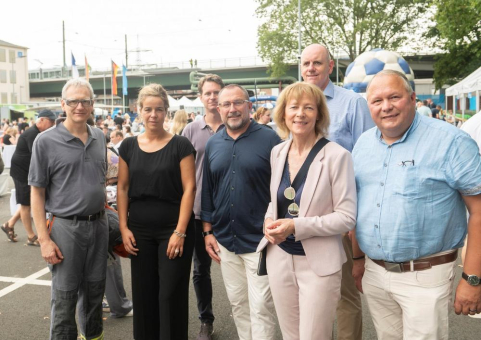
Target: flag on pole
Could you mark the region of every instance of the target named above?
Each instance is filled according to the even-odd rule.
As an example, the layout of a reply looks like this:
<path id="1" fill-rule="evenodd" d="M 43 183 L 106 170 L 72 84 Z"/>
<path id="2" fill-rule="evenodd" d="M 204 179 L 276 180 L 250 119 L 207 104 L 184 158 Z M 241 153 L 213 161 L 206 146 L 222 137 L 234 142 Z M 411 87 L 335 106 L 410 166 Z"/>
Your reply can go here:
<path id="1" fill-rule="evenodd" d="M 88 82 L 89 80 L 89 74 L 91 70 L 90 64 L 89 66 L 87 59 L 85 54 L 85 77 Z"/>
<path id="2" fill-rule="evenodd" d="M 72 63 L 72 77 L 75 78 L 79 78 L 79 74 L 75 61 L 75 59 L 72 52 L 71 51 Z"/>
<path id="3" fill-rule="evenodd" d="M 124 64 L 123 66 L 122 64 L 122 81 L 123 95 L 128 95 L 128 88 L 127 73 L 127 69 Z"/>
<path id="4" fill-rule="evenodd" d="M 119 68 L 112 60 L 112 93 L 113 95 L 117 95 L 117 79 L 118 68 Z"/>

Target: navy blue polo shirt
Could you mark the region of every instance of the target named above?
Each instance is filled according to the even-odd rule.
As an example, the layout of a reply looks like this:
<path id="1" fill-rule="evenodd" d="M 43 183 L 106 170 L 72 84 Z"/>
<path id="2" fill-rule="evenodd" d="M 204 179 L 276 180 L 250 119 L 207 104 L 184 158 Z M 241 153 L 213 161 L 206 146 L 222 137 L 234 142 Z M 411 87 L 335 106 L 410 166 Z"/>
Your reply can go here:
<path id="1" fill-rule="evenodd" d="M 263 224 L 265 215 L 270 199 L 269 191 L 271 174 L 270 157 L 272 148 L 281 142 L 279 136 L 272 130 L 264 127 L 252 120 L 246 132 L 235 140 L 230 137 L 225 129 L 211 137 L 207 143 L 205 151 L 201 206 L 201 220 L 212 224 L 214 235 L 219 243 L 230 251 L 239 254 L 255 252 L 257 246 L 263 236 Z"/>

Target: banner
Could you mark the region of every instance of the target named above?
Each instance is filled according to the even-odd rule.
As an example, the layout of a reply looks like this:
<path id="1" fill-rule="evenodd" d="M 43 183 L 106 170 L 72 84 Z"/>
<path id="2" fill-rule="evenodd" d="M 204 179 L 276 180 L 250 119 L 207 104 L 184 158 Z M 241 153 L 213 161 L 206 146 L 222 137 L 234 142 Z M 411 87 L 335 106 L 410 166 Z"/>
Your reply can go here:
<path id="1" fill-rule="evenodd" d="M 123 95 L 128 95 L 128 88 L 127 73 L 127 69 L 124 64 L 123 66 L 122 64 L 122 81 L 123 79 L 122 85 L 123 91 Z"/>
<path id="2" fill-rule="evenodd" d="M 112 60 L 112 81 L 111 79 L 112 85 L 112 93 L 113 95 L 117 95 L 117 87 L 118 89 L 117 83 L 117 79 L 118 68 L 119 68 Z"/>
<path id="3" fill-rule="evenodd" d="M 72 78 L 79 78 L 79 74 L 76 64 L 75 59 L 72 52 L 71 51 L 72 63 Z"/>

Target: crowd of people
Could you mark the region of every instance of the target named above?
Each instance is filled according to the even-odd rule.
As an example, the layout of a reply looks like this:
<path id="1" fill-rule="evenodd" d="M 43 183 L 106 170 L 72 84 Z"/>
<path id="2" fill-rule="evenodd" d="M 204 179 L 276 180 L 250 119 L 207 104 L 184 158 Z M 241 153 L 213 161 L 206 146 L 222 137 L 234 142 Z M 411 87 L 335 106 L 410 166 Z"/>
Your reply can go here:
<path id="1" fill-rule="evenodd" d="M 334 65 L 325 46 L 312 44 L 301 53 L 302 82 L 290 85 L 282 91 L 274 110 L 260 108 L 253 114 L 247 91 L 241 85 L 225 85 L 220 77 L 210 73 L 199 80 L 199 96 L 206 110 L 203 116 L 191 117 L 181 109 L 166 126 L 169 109 L 167 92 L 159 83 L 142 86 L 137 99 L 138 115 L 131 124 L 129 115 L 97 120 L 93 128 L 93 90 L 89 83 L 81 79 L 69 80 L 62 90 L 62 107 L 66 118 L 55 125 L 49 112 L 39 114 L 36 137 L 31 142 L 27 179 L 16 179 L 17 199 L 24 208 L 22 222 L 32 209 L 41 252 L 52 273 L 51 339 L 77 339 L 76 308 L 81 338 L 103 340 L 102 299 L 106 285 L 109 234 L 105 203 L 105 185 L 117 186 L 118 225 L 124 248 L 131 258 L 134 339 L 163 339 L 182 340 L 188 338 L 188 301 L 191 263 L 200 324 L 197 340 L 212 340 L 215 319 L 210 271 L 212 261 L 219 263 L 239 340 L 274 339 L 277 321 L 284 339 L 331 339 L 336 317 L 338 339 L 362 339 L 362 306 L 360 293 L 364 293 L 379 339 L 448 339 L 448 312 L 454 307 L 455 313 L 474 316 L 481 314 L 481 159 L 477 144 L 469 135 L 444 122 L 441 110 L 416 103 L 416 95 L 404 75 L 396 71 L 383 71 L 374 76 L 367 89 L 366 98 L 333 84 L 329 77 Z M 453 303 L 451 299 L 457 250 L 465 245 L 463 274 Z M 17 241 L 12 221 L 1 226 L 10 240 Z M 276 130 L 267 125 L 273 116 Z M 31 202 L 25 198 L 31 189 Z"/>

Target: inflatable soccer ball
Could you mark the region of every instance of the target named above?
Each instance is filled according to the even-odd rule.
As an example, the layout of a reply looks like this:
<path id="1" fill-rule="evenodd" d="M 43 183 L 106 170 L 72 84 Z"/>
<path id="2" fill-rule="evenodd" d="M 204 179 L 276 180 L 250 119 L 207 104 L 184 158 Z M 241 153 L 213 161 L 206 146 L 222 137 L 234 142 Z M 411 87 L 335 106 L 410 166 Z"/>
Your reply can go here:
<path id="1" fill-rule="evenodd" d="M 374 49 L 368 52 L 365 52 L 358 56 L 347 68 L 344 80 L 344 88 L 353 90 L 358 93 L 364 93 L 369 82 L 373 77 L 374 75 L 383 70 L 389 69 L 398 71 L 404 73 L 414 89 L 414 73 L 404 58 L 395 52 L 379 49 Z"/>

